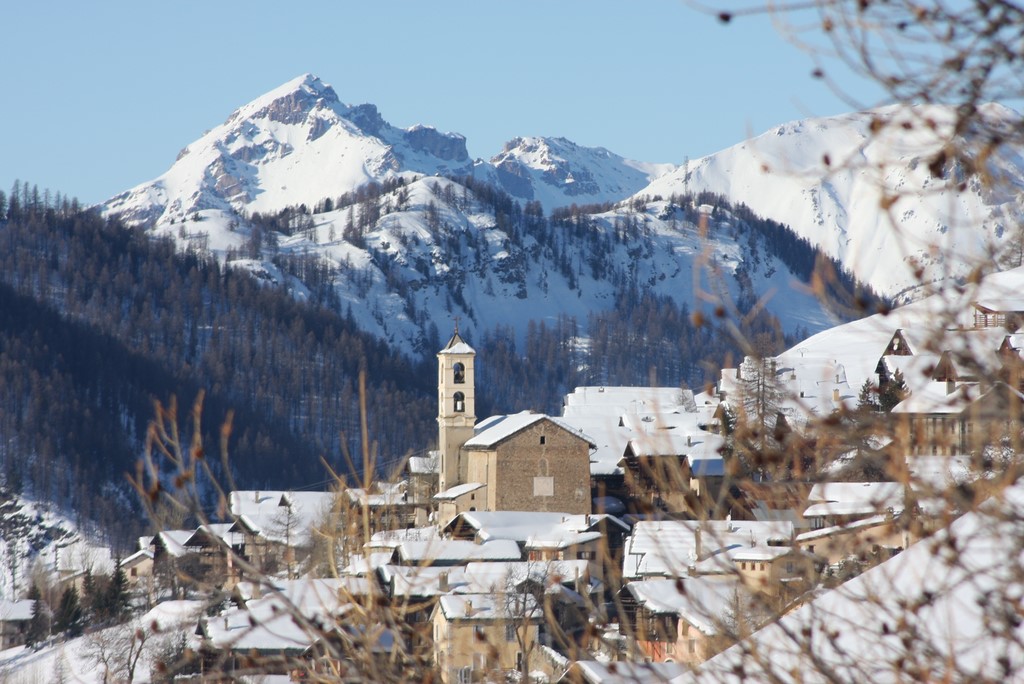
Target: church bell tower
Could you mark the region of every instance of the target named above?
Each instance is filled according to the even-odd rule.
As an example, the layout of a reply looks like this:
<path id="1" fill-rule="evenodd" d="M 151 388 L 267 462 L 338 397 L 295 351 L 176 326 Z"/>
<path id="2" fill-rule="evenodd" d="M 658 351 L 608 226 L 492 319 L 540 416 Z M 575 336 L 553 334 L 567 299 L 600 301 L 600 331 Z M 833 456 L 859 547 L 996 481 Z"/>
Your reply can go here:
<path id="1" fill-rule="evenodd" d="M 461 460 L 460 453 L 462 445 L 473 436 L 475 421 L 475 399 L 474 368 L 475 350 L 462 339 L 456 326 L 454 334 L 442 350 L 438 352 L 438 423 L 439 427 L 438 448 L 440 455 L 439 491 L 444 491 L 466 481 L 468 465 Z"/>

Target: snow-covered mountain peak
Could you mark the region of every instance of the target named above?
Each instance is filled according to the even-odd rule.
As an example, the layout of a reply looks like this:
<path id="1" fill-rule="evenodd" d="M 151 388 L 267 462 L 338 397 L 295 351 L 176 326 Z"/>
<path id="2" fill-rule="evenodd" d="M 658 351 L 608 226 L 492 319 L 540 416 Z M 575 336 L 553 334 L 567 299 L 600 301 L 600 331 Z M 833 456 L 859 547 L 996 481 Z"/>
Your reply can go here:
<path id="1" fill-rule="evenodd" d="M 464 136 L 418 125 L 404 131 L 389 124 L 373 104 L 347 105 L 340 101 L 332 87 L 314 75 L 306 73 L 240 107 L 221 124 L 184 149 L 173 166 L 163 176 L 112 198 L 102 208 L 134 224 L 151 225 L 175 223 L 198 212 L 211 209 L 230 213 L 273 212 L 302 203 L 311 206 L 327 198 L 334 198 L 369 182 L 378 182 L 401 175 L 470 174 L 472 170 Z"/>
<path id="2" fill-rule="evenodd" d="M 226 125 L 238 120 L 253 118 L 265 118 L 282 123 L 300 123 L 317 107 L 332 107 L 341 104 L 333 88 L 311 73 L 307 73 L 276 88 L 235 111 L 227 120 Z"/>
<path id="3" fill-rule="evenodd" d="M 515 137 L 505 144 L 502 151 L 490 160 L 498 183 L 513 196 L 525 201 L 538 201 L 548 209 L 573 203 L 582 204 L 622 200 L 643 187 L 653 179 L 676 168 L 673 164 L 653 164 L 628 160 L 601 147 L 583 147 L 563 137 L 531 137 Z"/>

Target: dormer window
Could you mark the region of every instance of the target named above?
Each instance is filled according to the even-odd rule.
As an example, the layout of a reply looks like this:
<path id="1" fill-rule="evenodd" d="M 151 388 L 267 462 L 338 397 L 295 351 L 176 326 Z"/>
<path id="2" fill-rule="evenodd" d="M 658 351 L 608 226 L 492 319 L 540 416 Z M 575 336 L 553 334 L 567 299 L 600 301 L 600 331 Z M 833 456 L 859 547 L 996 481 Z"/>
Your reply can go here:
<path id="1" fill-rule="evenodd" d="M 460 362 L 456 362 L 453 367 L 453 382 L 456 384 L 465 384 L 465 366 Z"/>
<path id="2" fill-rule="evenodd" d="M 454 412 L 461 413 L 465 412 L 465 395 L 461 392 L 456 392 L 453 397 L 454 401 Z"/>

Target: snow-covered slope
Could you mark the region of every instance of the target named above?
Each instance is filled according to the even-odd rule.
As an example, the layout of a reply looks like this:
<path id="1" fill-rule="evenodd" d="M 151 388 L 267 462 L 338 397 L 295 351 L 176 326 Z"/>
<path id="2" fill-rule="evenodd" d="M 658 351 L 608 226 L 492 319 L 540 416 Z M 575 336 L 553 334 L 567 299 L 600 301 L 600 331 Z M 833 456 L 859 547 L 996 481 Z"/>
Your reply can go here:
<path id="1" fill-rule="evenodd" d="M 933 106 L 908 108 L 892 107 L 865 113 L 792 122 L 662 176 L 638 193 L 652 196 L 708 190 L 749 206 L 755 213 L 787 225 L 838 260 L 882 295 L 916 297 L 910 288 L 951 275 L 962 276 L 978 263 L 988 263 L 992 246 L 1000 244 L 1022 220 L 1021 193 L 1024 189 L 1024 160 L 1021 151 L 1003 148 L 989 163 L 990 170 L 997 171 L 998 184 L 984 186 L 975 178 L 965 177 L 959 168 L 943 168 L 937 178 L 928 167 L 948 138 L 949 109 Z M 989 105 L 985 115 L 996 123 L 1020 118 L 1005 107 Z M 883 197 L 896 199 L 885 211 Z"/>
<path id="2" fill-rule="evenodd" d="M 983 369 L 995 377 L 1001 364 L 998 350 L 1010 332 L 1004 327 L 974 328 L 974 302 L 995 303 L 1009 311 L 1024 309 L 1024 266 L 988 275 L 977 282 L 969 282 L 962 286 L 949 286 L 918 301 L 818 332 L 775 357 L 776 381 L 782 393 L 781 406 L 792 424 L 802 425 L 829 415 L 843 408 L 851 410 L 857 407 L 861 390 L 865 382 L 877 388 L 879 384 L 878 365 L 897 330 L 911 348 L 913 356 L 902 357 L 901 370 L 909 393 L 924 395 L 933 387 L 947 395 L 946 383 L 932 380 L 932 374 L 942 353 L 948 351 L 956 358 L 970 360 L 961 362 L 961 367 Z M 741 401 L 742 382 L 736 378 L 736 369 L 723 369 L 719 388 L 735 401 Z M 1014 333 L 1011 338 L 1018 346 L 1020 337 Z"/>
<path id="3" fill-rule="evenodd" d="M 29 588 L 30 577 L 34 568 L 47 571 L 54 580 L 58 575 L 65 576 L 88 568 L 97 573 L 108 573 L 114 568 L 109 548 L 89 540 L 73 522 L 55 511 L 52 504 L 39 502 L 14 494 L 0 485 L 0 599 L 21 599 Z"/>
<path id="4" fill-rule="evenodd" d="M 589 148 L 580 146 L 564 138 L 520 137 L 506 143 L 503 150 L 487 163 L 477 164 L 476 176 L 495 184 L 522 202 L 538 201 L 547 209 L 575 204 L 579 205 L 618 201 L 635 193 L 656 178 L 675 169 L 675 165 L 648 163 L 628 160 L 603 148 Z"/>
<path id="5" fill-rule="evenodd" d="M 763 299 L 768 311 L 780 317 L 785 330 L 822 330 L 838 322 L 825 305 L 760 240 L 746 234 L 742 222 L 723 209 L 704 238 L 694 224 L 695 214 L 661 200 L 553 224 L 540 217 L 508 217 L 474 190 L 446 178 L 422 177 L 367 200 L 306 217 L 290 234 L 277 234 L 275 248 L 256 248 L 252 227 L 234 225 L 234 214 L 218 210 L 199 211 L 200 220 L 159 225 L 154 232 L 188 244 L 201 243 L 234 268 L 246 268 L 265 280 L 290 289 L 296 297 L 327 302 L 366 330 L 406 353 L 432 352 L 431 324 L 441 326 L 458 314 L 470 336 L 509 325 L 523 338 L 530 321 L 554 321 L 564 314 L 584 323 L 590 314 L 610 309 L 623 288 L 669 297 L 692 308 L 731 310 L 731 301 Z"/>

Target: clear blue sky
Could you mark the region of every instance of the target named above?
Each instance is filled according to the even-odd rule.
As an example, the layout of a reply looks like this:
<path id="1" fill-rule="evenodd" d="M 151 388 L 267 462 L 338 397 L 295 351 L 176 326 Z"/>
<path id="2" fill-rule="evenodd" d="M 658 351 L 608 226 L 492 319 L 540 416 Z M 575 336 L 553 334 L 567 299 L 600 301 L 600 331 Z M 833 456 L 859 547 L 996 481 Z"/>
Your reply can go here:
<path id="1" fill-rule="evenodd" d="M 249 100 L 308 71 L 334 86 L 341 100 L 350 104 L 374 102 L 388 122 L 403 127 L 419 123 L 465 134 L 471 156 L 487 158 L 500 151 L 503 142 L 517 135 L 564 136 L 586 146 L 602 146 L 626 157 L 645 161 L 678 163 L 720 150 L 782 122 L 813 115 L 839 114 L 851 108 L 810 76 L 812 60 L 779 38 L 767 17 L 747 17 L 725 26 L 678 0 L 436 0 L 432 2 L 280 2 L 220 0 L 162 2 L 110 0 L 99 2 L 36 0 L 5 7 L 3 38 L 0 42 L 0 120 L 4 139 L 0 154 L 0 188 L 7 192 L 16 178 L 95 203 L 165 172 L 181 149 Z M 851 79 L 842 86 L 867 107 L 880 103 L 878 92 Z"/>

